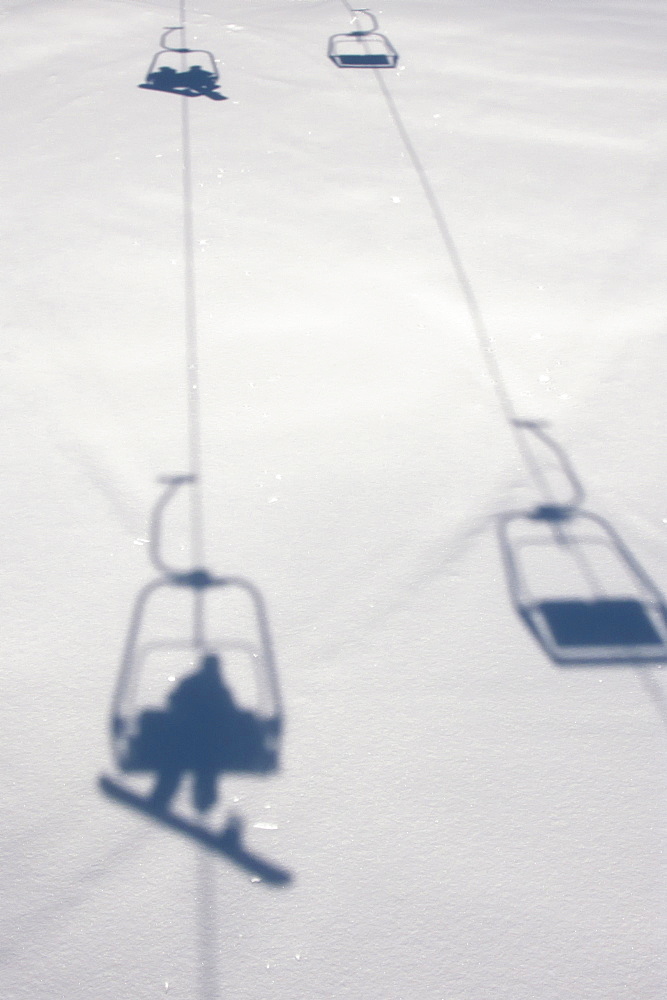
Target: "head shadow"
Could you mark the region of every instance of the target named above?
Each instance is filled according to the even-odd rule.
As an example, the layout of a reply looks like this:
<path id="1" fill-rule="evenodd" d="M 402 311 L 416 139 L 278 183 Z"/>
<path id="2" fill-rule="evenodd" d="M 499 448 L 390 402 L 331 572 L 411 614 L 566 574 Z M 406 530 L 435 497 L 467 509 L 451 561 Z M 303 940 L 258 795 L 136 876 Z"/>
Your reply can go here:
<path id="1" fill-rule="evenodd" d="M 502 513 L 497 520 L 498 540 L 511 600 L 515 610 L 554 664 L 562 666 L 646 665 L 667 662 L 667 613 L 663 594 L 608 520 L 583 508 L 585 491 L 564 450 L 538 422 L 516 421 L 517 428 L 527 435 L 535 467 L 543 472 L 550 455 L 569 495 L 527 509 Z"/>

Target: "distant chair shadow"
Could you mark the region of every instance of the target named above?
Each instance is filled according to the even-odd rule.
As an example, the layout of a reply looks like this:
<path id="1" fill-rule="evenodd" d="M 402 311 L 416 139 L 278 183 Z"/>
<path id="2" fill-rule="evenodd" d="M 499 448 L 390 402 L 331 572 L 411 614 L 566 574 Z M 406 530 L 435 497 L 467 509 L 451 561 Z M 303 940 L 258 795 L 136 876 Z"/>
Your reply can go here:
<path id="1" fill-rule="evenodd" d="M 358 9 L 351 12 L 354 16 L 353 20 L 359 21 L 359 15 L 364 15 L 370 22 L 370 26 L 352 31 L 334 34 L 329 38 L 327 50 L 328 58 L 340 68 L 368 68 L 372 69 L 395 68 L 399 59 L 398 53 L 386 35 L 380 33 L 377 18 L 369 9 Z"/>
<path id="2" fill-rule="evenodd" d="M 146 794 L 138 793 L 130 780 L 102 777 L 100 787 L 109 796 L 220 853 L 274 885 L 290 882 L 290 873 L 250 853 L 242 845 L 241 820 L 235 819 L 219 833 L 212 832 L 204 816 L 219 800 L 219 779 L 230 773 L 265 775 L 278 772 L 283 713 L 266 612 L 259 589 L 244 578 L 215 576 L 203 568 L 181 571 L 168 567 L 161 555 L 162 518 L 168 503 L 181 485 L 194 482 L 192 476 L 171 476 L 162 480 L 167 487 L 153 509 L 150 531 L 150 559 L 160 575 L 140 590 L 132 612 L 111 710 L 111 736 L 114 761 L 120 775 L 153 774 L 153 788 Z M 233 642 L 231 648 L 244 651 L 255 672 L 257 707 L 252 710 L 240 707 L 224 675 L 223 642 L 203 636 L 203 609 L 206 595 L 214 591 L 240 593 L 250 603 L 258 638 L 252 643 Z M 189 596 L 193 638 L 145 642 L 142 630 L 153 597 L 167 594 Z M 195 655 L 198 662 L 163 699 L 163 707 L 143 708 L 137 699 L 141 679 L 148 659 L 156 654 L 173 656 L 178 661 Z M 174 808 L 174 801 L 184 776 L 192 776 L 192 816 Z"/>
<path id="3" fill-rule="evenodd" d="M 541 504 L 532 509 L 503 513 L 497 522 L 499 544 L 512 602 L 517 612 L 552 661 L 560 666 L 593 665 L 640 665 L 667 661 L 667 611 L 662 593 L 607 519 L 581 508 L 585 492 L 562 448 L 537 424 L 518 422 L 520 427 L 535 434 L 556 458 L 573 494 L 565 503 Z"/>
<path id="4" fill-rule="evenodd" d="M 228 99 L 219 92 L 219 74 L 214 56 L 210 51 L 201 49 L 190 49 L 184 46 L 176 47 L 169 44 L 168 37 L 172 32 L 184 30 L 182 26 L 165 28 L 160 40 L 160 48 L 151 61 L 144 83 L 139 84 L 139 88 L 178 94 L 182 96 L 195 97 L 204 96 L 217 101 Z M 179 56 L 180 60 L 187 61 L 189 65 L 178 68 L 174 65 L 175 56 Z M 196 56 L 200 61 L 196 63 L 186 57 Z M 208 69 L 201 66 L 202 61 L 207 65 Z"/>

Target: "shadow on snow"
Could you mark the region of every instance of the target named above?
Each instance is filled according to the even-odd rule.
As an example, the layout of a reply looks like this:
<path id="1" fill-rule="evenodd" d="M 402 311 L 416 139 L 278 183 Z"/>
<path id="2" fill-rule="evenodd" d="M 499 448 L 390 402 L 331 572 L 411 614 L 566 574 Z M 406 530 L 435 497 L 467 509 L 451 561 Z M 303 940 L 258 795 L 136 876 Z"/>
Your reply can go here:
<path id="1" fill-rule="evenodd" d="M 160 41 L 160 48 L 151 61 L 145 81 L 139 84 L 139 88 L 172 93 L 190 97 L 205 96 L 213 100 L 221 101 L 228 99 L 219 92 L 219 75 L 216 62 L 212 53 L 207 50 L 195 50 L 184 47 L 176 48 L 168 45 L 167 36 L 174 31 L 182 31 L 182 27 L 173 27 L 165 29 Z M 195 63 L 191 56 L 196 56 L 199 61 Z"/>
<path id="2" fill-rule="evenodd" d="M 217 577 L 202 568 L 180 571 L 169 567 L 161 555 L 162 516 L 177 489 L 195 477 L 177 476 L 165 478 L 166 489 L 153 508 L 149 537 L 150 559 L 160 575 L 139 591 L 130 620 L 111 712 L 111 741 L 118 776 L 101 778 L 100 787 L 107 795 L 228 858 L 271 884 L 289 883 L 291 874 L 251 853 L 242 843 L 242 821 L 234 816 L 218 831 L 207 817 L 221 800 L 218 780 L 226 774 L 267 775 L 278 772 L 283 713 L 266 611 L 260 591 L 249 581 L 239 577 Z M 240 634 L 209 635 L 208 620 L 215 595 L 227 602 L 217 609 L 216 620 L 235 621 Z M 186 810 L 179 803 L 179 788 L 187 776 L 191 784 L 191 804 Z M 173 631 L 165 637 L 166 622 Z M 244 698 L 238 700 L 237 686 Z"/>
<path id="3" fill-rule="evenodd" d="M 667 618 L 664 596 L 607 519 L 583 509 L 584 490 L 563 449 L 546 433 L 542 424 L 517 420 L 517 427 L 532 434 L 533 451 L 537 440 L 555 462 L 555 467 L 569 488 L 570 495 L 565 502 L 546 503 L 527 510 L 504 513 L 498 519 L 498 538 L 513 606 L 553 662 L 561 666 L 663 663 L 667 661 Z M 544 468 L 544 457 L 537 463 Z"/>

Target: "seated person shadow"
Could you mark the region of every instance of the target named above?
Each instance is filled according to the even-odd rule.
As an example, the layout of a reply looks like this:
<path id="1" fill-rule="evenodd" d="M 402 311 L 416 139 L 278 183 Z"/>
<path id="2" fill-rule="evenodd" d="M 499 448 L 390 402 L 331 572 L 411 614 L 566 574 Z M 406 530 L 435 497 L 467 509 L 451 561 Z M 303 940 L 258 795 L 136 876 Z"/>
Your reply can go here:
<path id="1" fill-rule="evenodd" d="M 196 671 L 182 679 L 169 698 L 167 710 L 147 710 L 140 715 L 139 729 L 130 749 L 130 768 L 157 771 L 157 779 L 147 804 L 157 811 L 166 811 L 175 795 L 184 776 L 189 772 L 193 775 L 192 805 L 201 813 L 206 812 L 218 801 L 217 777 L 227 771 L 248 771 L 265 772 L 273 766 L 273 751 L 265 745 L 271 723 L 259 719 L 251 712 L 239 709 L 223 678 L 219 656 L 206 654 L 202 659 Z"/>
<path id="2" fill-rule="evenodd" d="M 180 74 L 181 82 L 182 86 L 187 88 L 198 94 L 210 94 L 217 85 L 216 78 L 209 72 L 205 70 L 199 65 L 194 65 L 186 72 Z"/>

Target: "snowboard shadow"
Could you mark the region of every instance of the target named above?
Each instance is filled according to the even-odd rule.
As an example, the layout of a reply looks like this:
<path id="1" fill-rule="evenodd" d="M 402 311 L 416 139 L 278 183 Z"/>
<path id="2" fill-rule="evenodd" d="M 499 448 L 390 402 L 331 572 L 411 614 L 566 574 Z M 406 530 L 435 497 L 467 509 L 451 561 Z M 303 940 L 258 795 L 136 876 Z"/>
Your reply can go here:
<path id="1" fill-rule="evenodd" d="M 276 865 L 245 847 L 243 843 L 243 821 L 237 816 L 230 817 L 225 826 L 217 834 L 204 826 L 168 810 L 161 809 L 152 804 L 150 797 L 144 797 L 135 793 L 120 783 L 106 776 L 101 776 L 98 783 L 100 790 L 111 799 L 137 811 L 171 830 L 184 835 L 205 848 L 226 858 L 250 874 L 271 885 L 282 886 L 290 884 L 293 876 L 288 870 Z"/>

